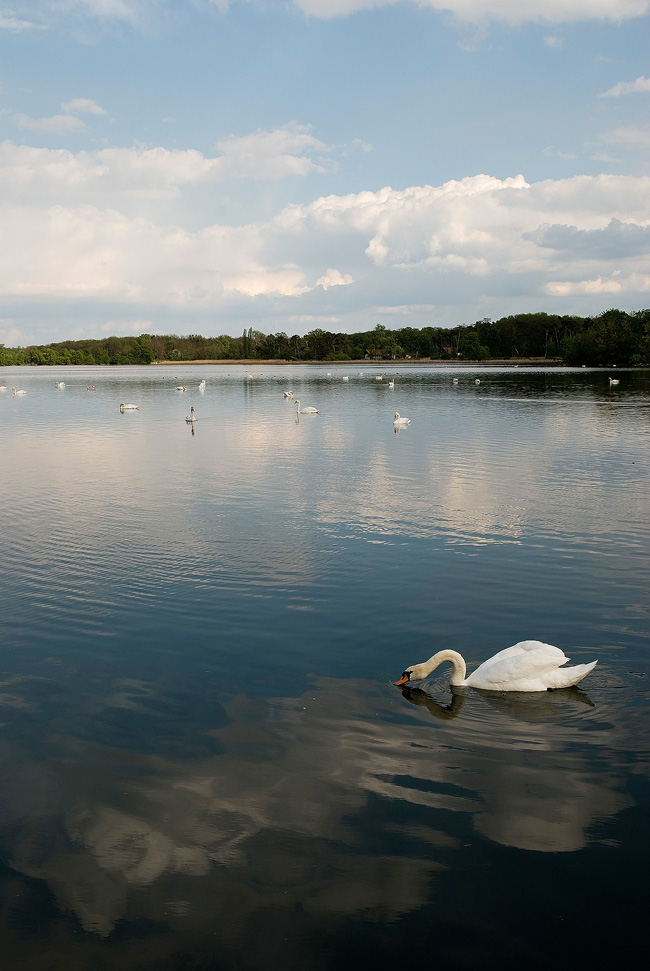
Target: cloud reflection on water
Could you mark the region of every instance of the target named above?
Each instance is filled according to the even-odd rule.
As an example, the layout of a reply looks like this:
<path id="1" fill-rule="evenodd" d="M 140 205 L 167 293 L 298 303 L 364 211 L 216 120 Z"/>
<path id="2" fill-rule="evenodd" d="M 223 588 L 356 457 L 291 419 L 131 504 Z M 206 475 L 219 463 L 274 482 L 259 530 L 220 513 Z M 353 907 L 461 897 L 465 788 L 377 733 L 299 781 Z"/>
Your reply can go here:
<path id="1" fill-rule="evenodd" d="M 423 905 L 448 867 L 462 859 L 464 819 L 471 818 L 476 834 L 524 851 L 571 852 L 587 845 L 595 822 L 614 816 L 631 803 L 623 793 L 618 748 L 626 744 L 607 714 L 589 706 L 580 691 L 521 698 L 475 692 L 455 693 L 444 706 L 413 692 L 414 719 L 399 695 L 358 683 L 325 678 L 301 698 L 271 698 L 266 707 L 241 694 L 226 702 L 226 724 L 208 731 L 219 752 L 182 759 L 113 749 L 58 731 L 46 740 L 48 758 L 42 762 L 35 748 L 5 742 L 1 753 L 5 768 L 19 758 L 22 770 L 9 775 L 2 817 L 3 840 L 15 871 L 47 882 L 62 911 L 74 912 L 85 929 L 106 937 L 120 921 L 146 917 L 177 927 L 204 919 L 206 898 L 216 906 L 223 893 L 237 894 L 237 916 L 231 915 L 227 926 L 213 913 L 215 931 L 229 940 L 241 933 L 251 915 L 270 906 L 290 911 L 298 902 L 307 914 L 389 920 Z M 88 703 L 97 722 L 110 707 L 140 711 L 142 718 L 159 717 L 161 704 L 154 685 L 127 681 Z M 383 852 L 363 850 L 368 826 L 382 835 Z M 395 806 L 380 824 L 372 810 L 379 798 Z M 21 708 L 31 709 L 30 682 L 25 682 Z M 457 826 L 449 826 L 447 813 L 459 814 Z"/>

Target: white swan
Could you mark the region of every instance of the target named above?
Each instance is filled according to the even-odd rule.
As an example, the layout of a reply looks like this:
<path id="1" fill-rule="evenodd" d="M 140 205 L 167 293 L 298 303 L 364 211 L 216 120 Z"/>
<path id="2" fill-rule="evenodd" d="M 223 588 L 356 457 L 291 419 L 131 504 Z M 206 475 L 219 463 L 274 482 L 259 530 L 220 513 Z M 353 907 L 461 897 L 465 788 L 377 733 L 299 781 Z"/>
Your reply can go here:
<path id="1" fill-rule="evenodd" d="M 342 379 L 342 381 L 347 382 L 349 382 L 349 376 L 343 376 Z"/>
<path id="2" fill-rule="evenodd" d="M 452 379 L 454 384 L 458 384 L 459 380 L 457 377 L 455 377 Z"/>
<path id="3" fill-rule="evenodd" d="M 319 414 L 318 409 L 311 406 L 308 406 L 301 410 L 301 403 L 299 399 L 296 399 L 297 410 L 297 414 Z"/>
<path id="4" fill-rule="evenodd" d="M 8 389 L 7 388 L 6 386 L 0 386 L 0 392 L 4 392 Z"/>
<path id="5" fill-rule="evenodd" d="M 126 410 L 139 410 L 139 406 L 136 405 L 131 403 L 125 404 L 126 403 L 121 403 L 120 405 L 120 409 L 123 413 Z"/>
<path id="6" fill-rule="evenodd" d="M 18 390 L 14 387 L 13 386 L 12 391 L 14 396 L 20 396 L 25 395 L 28 393 L 24 390 Z"/>
<path id="7" fill-rule="evenodd" d="M 480 379 L 476 378 L 478 379 L 475 379 L 475 384 L 478 385 L 481 383 Z"/>
<path id="8" fill-rule="evenodd" d="M 186 392 L 186 386 L 177 386 L 175 389 L 176 391 L 181 392 Z"/>
<path id="9" fill-rule="evenodd" d="M 395 381 L 393 380 L 391 381 L 389 381 L 389 383 L 388 387 L 390 388 L 394 388 L 395 386 Z"/>
<path id="10" fill-rule="evenodd" d="M 410 425 L 410 419 L 402 416 L 396 411 L 394 418 L 393 425 Z"/>
<path id="11" fill-rule="evenodd" d="M 294 395 L 294 391 L 292 390 L 285 390 L 283 393 L 284 397 L 292 399 Z"/>
<path id="12" fill-rule="evenodd" d="M 469 686 L 486 690 L 530 692 L 551 690 L 573 686 L 583 679 L 595 666 L 597 661 L 567 667 L 561 667 L 569 660 L 559 648 L 539 641 L 527 640 L 503 650 L 484 662 L 466 678 L 466 665 L 462 656 L 454 650 L 443 650 L 432 656 L 428 661 L 408 667 L 396 685 L 401 685 L 426 678 L 442 663 L 449 661 L 453 668 L 450 680 L 451 686 Z"/>
<path id="13" fill-rule="evenodd" d="M 56 389 L 61 389 L 65 388 L 65 382 L 61 381 L 55 382 Z"/>
<path id="14" fill-rule="evenodd" d="M 196 421 L 196 417 L 195 413 L 194 406 L 191 406 L 190 416 L 189 414 L 186 418 L 186 422 L 188 423 L 192 423 Z"/>
<path id="15" fill-rule="evenodd" d="M 198 386 L 199 390 L 205 390 L 206 385 L 206 381 L 202 379 Z"/>
<path id="16" fill-rule="evenodd" d="M 617 385 L 620 383 L 619 379 L 611 378 L 610 376 L 609 381 L 610 385 Z"/>

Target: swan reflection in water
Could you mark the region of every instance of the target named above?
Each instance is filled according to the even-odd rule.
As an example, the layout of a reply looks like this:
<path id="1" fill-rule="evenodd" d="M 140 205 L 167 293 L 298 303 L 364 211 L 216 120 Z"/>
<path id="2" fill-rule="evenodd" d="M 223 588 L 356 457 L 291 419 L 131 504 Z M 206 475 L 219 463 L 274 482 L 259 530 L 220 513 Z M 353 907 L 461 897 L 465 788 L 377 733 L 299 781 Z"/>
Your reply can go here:
<path id="1" fill-rule="evenodd" d="M 390 786 L 393 797 L 472 814 L 475 832 L 501 845 L 547 853 L 576 852 L 593 840 L 594 819 L 612 817 L 631 804 L 615 781 L 616 773 L 609 711 L 602 712 L 581 689 L 574 686 L 549 692 L 530 693 L 477 691 L 449 685 L 441 680 L 426 690 L 405 685 L 400 689 L 405 700 L 427 714 L 416 718 L 422 729 L 433 716 L 439 725 L 429 735 L 418 730 L 418 744 L 407 753 Z M 439 701 L 430 693 L 440 689 Z"/>
<path id="2" fill-rule="evenodd" d="M 498 692 L 482 693 L 481 698 L 493 708 L 516 719 L 526 722 L 546 721 L 555 716 L 561 714 L 568 704 L 582 704 L 595 709 L 595 705 L 582 690 L 576 687 L 572 687 L 533 695 L 508 692 Z M 451 686 L 451 701 L 447 704 L 440 703 L 430 694 L 421 688 L 405 686 L 400 687 L 404 698 L 414 705 L 427 708 L 432 716 L 441 720 L 450 720 L 458 717 L 463 709 L 466 697 L 464 688 Z"/>

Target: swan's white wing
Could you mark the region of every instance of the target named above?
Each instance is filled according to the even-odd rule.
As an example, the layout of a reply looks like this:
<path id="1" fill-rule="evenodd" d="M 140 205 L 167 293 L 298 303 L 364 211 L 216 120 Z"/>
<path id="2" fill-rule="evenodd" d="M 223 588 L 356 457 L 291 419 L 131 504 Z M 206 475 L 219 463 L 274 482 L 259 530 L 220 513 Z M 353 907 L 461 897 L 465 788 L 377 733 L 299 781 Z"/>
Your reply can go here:
<path id="1" fill-rule="evenodd" d="M 524 664 L 528 658 L 530 663 L 535 663 L 530 660 L 534 655 L 541 663 L 541 659 L 546 659 L 546 663 L 552 663 L 555 667 L 564 664 L 569 660 L 561 650 L 555 646 L 534 640 L 527 640 L 516 644 L 499 652 L 482 663 L 479 669 L 485 671 L 507 658 L 524 657 Z"/>
<path id="2" fill-rule="evenodd" d="M 558 687 L 567 683 L 566 679 L 558 678 L 558 669 L 569 660 L 560 649 L 550 645 L 535 641 L 525 641 L 502 651 L 479 666 L 466 680 L 467 685 L 495 690 L 517 690 L 526 691 L 545 690 L 550 687 Z M 562 674 L 567 675 L 566 669 Z"/>
<path id="3" fill-rule="evenodd" d="M 597 661 L 587 663 L 569 666 L 570 667 L 559 668 L 549 673 L 545 678 L 547 689 L 552 689 L 569 687 L 575 685 L 587 675 L 596 666 Z"/>

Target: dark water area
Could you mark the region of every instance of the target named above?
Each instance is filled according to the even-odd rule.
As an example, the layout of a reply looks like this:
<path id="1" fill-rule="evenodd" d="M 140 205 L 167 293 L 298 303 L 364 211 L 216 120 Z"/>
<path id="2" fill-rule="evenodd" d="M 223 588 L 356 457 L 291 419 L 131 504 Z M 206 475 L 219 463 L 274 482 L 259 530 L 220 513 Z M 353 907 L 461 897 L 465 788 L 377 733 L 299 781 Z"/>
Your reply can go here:
<path id="1" fill-rule="evenodd" d="M 0 950 L 3 969 L 290 971 L 396 967 L 406 962 L 463 970 L 611 968 L 619 963 L 645 919 L 650 795 L 650 371 L 372 366 L 182 366 L 168 368 L 0 368 L 0 621 Z M 557 645 L 577 664 L 599 659 L 595 670 L 576 687 L 543 693 L 493 692 L 450 687 L 448 665 L 417 687 L 394 687 L 404 668 L 446 647 L 461 652 L 470 669 L 503 648 L 530 637 Z M 290 389 L 319 415 L 300 414 L 283 392 Z M 412 419 L 405 429 L 392 425 L 395 411 Z"/>

